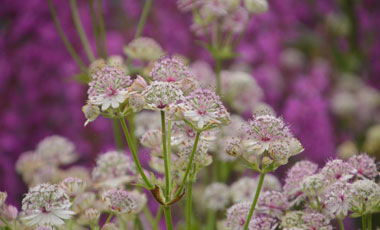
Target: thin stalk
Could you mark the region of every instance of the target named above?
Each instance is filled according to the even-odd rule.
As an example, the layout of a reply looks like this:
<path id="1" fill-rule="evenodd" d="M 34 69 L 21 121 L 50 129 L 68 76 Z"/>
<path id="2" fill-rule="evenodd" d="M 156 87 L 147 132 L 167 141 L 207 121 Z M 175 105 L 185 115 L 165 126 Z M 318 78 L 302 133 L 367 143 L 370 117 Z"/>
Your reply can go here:
<path id="1" fill-rule="evenodd" d="M 180 187 L 177 191 L 175 197 L 179 196 L 182 192 L 183 188 L 185 184 L 189 173 L 191 168 L 194 157 L 197 147 L 199 139 L 200 133 L 202 132 L 198 131 L 197 132 L 195 139 L 195 140 L 188 164 L 186 169 L 185 174 L 182 180 Z"/>
<path id="2" fill-rule="evenodd" d="M 134 222 L 134 230 L 143 230 L 143 227 L 140 219 L 138 215 L 136 215 Z"/>
<path id="3" fill-rule="evenodd" d="M 216 92 L 220 97 L 222 94 L 222 90 L 221 73 L 222 65 L 222 61 L 219 57 L 215 57 L 215 69 L 217 85 Z"/>
<path id="4" fill-rule="evenodd" d="M 167 157 L 169 168 L 169 172 L 171 172 L 170 165 L 171 167 L 171 138 L 172 128 L 172 124 L 170 120 L 169 120 L 167 124 Z M 169 177 L 169 188 L 172 188 L 172 182 Z"/>
<path id="5" fill-rule="evenodd" d="M 136 131 L 135 122 L 135 113 L 133 113 L 127 116 L 127 123 L 129 128 L 132 135 L 131 136 L 132 140 L 137 151 L 138 151 L 138 141 L 135 135 L 135 129 Z"/>
<path id="6" fill-rule="evenodd" d="M 170 199 L 170 166 L 168 160 L 167 148 L 166 133 L 165 113 L 165 112 L 166 111 L 161 111 L 161 120 L 162 138 L 163 154 L 164 158 L 165 176 L 165 186 L 166 184 L 165 191 L 165 195 L 166 201 L 169 201 Z"/>
<path id="7" fill-rule="evenodd" d="M 97 55 L 104 58 L 104 54 L 103 54 L 100 42 L 100 34 L 98 21 L 94 4 L 94 0 L 91 0 L 89 1 L 90 5 L 90 9 L 91 19 L 93 27 L 93 31 L 95 36 L 96 47 Z"/>
<path id="8" fill-rule="evenodd" d="M 207 222 L 206 229 L 209 230 L 214 230 L 215 228 L 216 214 L 217 214 L 216 210 L 208 210 L 207 215 Z"/>
<path id="9" fill-rule="evenodd" d="M 368 214 L 367 218 L 368 222 L 368 226 L 367 224 L 369 230 L 372 230 L 372 214 Z"/>
<path id="10" fill-rule="evenodd" d="M 102 8 L 102 0 L 97 0 L 98 13 L 99 19 L 99 28 L 102 45 L 102 52 L 104 56 L 104 58 L 107 58 L 108 56 L 107 48 L 106 43 L 106 36 L 105 31 L 104 18 Z"/>
<path id="11" fill-rule="evenodd" d="M 76 0 L 70 0 L 70 3 L 74 24 L 80 38 L 81 42 L 84 47 L 86 53 L 91 63 L 92 62 L 95 60 L 95 59 L 92 51 L 87 37 L 84 31 L 83 26 L 81 22 L 77 6 L 77 4 Z"/>
<path id="12" fill-rule="evenodd" d="M 112 119 L 112 128 L 115 141 L 115 143 L 117 147 L 119 150 L 124 149 L 124 143 L 121 135 L 121 131 L 117 120 L 116 119 Z"/>
<path id="13" fill-rule="evenodd" d="M 144 206 L 143 210 L 142 210 L 146 218 L 150 225 L 151 225 L 152 229 L 154 229 L 155 221 L 155 219 L 154 219 L 152 214 L 150 210 L 147 206 Z"/>
<path id="14" fill-rule="evenodd" d="M 161 219 L 162 214 L 163 210 L 163 208 L 164 207 L 160 206 L 156 214 L 155 223 L 154 228 L 153 226 L 152 230 L 158 230 L 158 226 Z"/>
<path id="15" fill-rule="evenodd" d="M 362 230 L 367 230 L 367 220 L 366 215 L 363 215 L 362 218 Z"/>
<path id="16" fill-rule="evenodd" d="M 339 218 L 338 221 L 339 225 L 339 229 L 341 230 L 345 230 L 344 229 L 343 219 Z"/>
<path id="17" fill-rule="evenodd" d="M 87 67 L 86 66 L 77 53 L 69 41 L 65 33 L 64 32 L 62 27 L 60 23 L 52 0 L 48 0 L 49 9 L 55 25 L 59 35 L 63 42 L 66 48 L 71 56 L 77 64 L 83 73 L 87 71 Z"/>
<path id="18" fill-rule="evenodd" d="M 9 230 L 13 230 L 12 229 L 9 223 L 4 217 L 0 216 L 0 220 L 4 223 Z"/>
<path id="19" fill-rule="evenodd" d="M 114 214 L 114 213 L 111 212 L 108 217 L 106 221 L 103 226 L 110 222 L 110 221 L 112 218 Z"/>
<path id="20" fill-rule="evenodd" d="M 191 178 L 187 184 L 186 199 L 186 222 L 187 230 L 191 230 L 192 229 L 191 224 L 192 202 L 192 180 Z"/>
<path id="21" fill-rule="evenodd" d="M 165 206 L 164 208 L 163 206 L 164 213 L 167 229 L 168 230 L 172 230 L 173 228 L 173 226 L 171 214 L 171 210 L 170 206 Z"/>
<path id="22" fill-rule="evenodd" d="M 146 0 L 145 2 L 141 16 L 139 20 L 137 29 L 135 34 L 135 38 L 137 38 L 141 36 L 143 29 L 144 28 L 147 17 L 151 8 L 152 2 L 152 0 Z"/>
<path id="23" fill-rule="evenodd" d="M 134 146 L 125 121 L 124 118 L 120 118 L 120 121 L 126 138 L 127 142 L 132 154 L 134 160 L 138 171 L 140 174 L 143 180 L 146 185 L 150 190 L 153 189 L 153 185 L 151 184 L 149 180 L 145 174 L 143 170 L 137 154 L 136 150 Z"/>
<path id="24" fill-rule="evenodd" d="M 252 216 L 255 209 L 256 204 L 258 200 L 262 185 L 264 180 L 265 174 L 264 172 L 261 172 L 259 180 L 258 185 L 254 199 L 250 210 L 245 224 L 244 226 L 244 230 L 247 230 Z"/>

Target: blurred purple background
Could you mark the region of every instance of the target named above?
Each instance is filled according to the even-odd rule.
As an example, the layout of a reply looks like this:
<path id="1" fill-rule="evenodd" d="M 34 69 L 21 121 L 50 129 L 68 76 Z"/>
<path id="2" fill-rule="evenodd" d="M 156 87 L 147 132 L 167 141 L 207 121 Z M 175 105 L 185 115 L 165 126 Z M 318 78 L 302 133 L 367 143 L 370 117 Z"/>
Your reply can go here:
<path id="1" fill-rule="evenodd" d="M 252 66 L 254 76 L 265 92 L 265 99 L 291 126 L 295 134 L 302 142 L 306 150 L 304 156 L 321 164 L 328 158 L 334 157 L 337 145 L 348 137 L 353 138 L 362 135 L 350 130 L 341 128 L 329 109 L 329 95 L 337 80 L 338 73 L 345 72 L 354 73 L 373 87 L 380 88 L 380 1 L 376 0 L 346 1 L 356 3 L 351 5 L 339 5 L 338 1 L 326 0 L 301 1 L 297 0 L 269 0 L 270 10 L 252 20 L 247 34 L 239 50 L 241 55 L 238 59 Z M 3 0 L 0 9 L 0 184 L 0 190 L 8 191 L 10 203 L 17 204 L 26 189 L 15 170 L 14 163 L 22 152 L 33 149 L 43 137 L 53 134 L 60 134 L 75 142 L 82 157 L 81 163 L 85 165 L 93 165 L 95 156 L 101 151 L 114 147 L 110 122 L 104 119 L 100 119 L 85 128 L 83 124 L 85 119 L 80 110 L 86 99 L 86 86 L 74 81 L 74 76 L 78 69 L 66 50 L 58 34 L 51 18 L 46 0 L 21 1 Z M 189 28 L 192 22 L 190 15 L 181 13 L 177 8 L 175 0 L 155 0 L 143 34 L 154 38 L 170 53 L 177 53 L 187 56 L 193 61 L 199 59 L 210 60 L 209 55 L 194 43 L 195 37 Z M 119 1 L 104 1 L 108 49 L 110 54 L 122 54 L 122 47 L 133 38 L 143 1 L 137 0 L 121 0 Z M 56 7 L 65 31 L 77 50 L 83 52 L 73 24 L 68 1 L 53 1 Z M 336 36 L 330 30 L 329 21 L 332 17 L 341 14 L 346 15 L 352 31 L 345 36 Z M 87 0 L 78 1 L 83 24 L 94 46 L 90 16 Z M 302 51 L 301 62 L 290 67 L 284 60 L 284 52 L 290 47 Z"/>

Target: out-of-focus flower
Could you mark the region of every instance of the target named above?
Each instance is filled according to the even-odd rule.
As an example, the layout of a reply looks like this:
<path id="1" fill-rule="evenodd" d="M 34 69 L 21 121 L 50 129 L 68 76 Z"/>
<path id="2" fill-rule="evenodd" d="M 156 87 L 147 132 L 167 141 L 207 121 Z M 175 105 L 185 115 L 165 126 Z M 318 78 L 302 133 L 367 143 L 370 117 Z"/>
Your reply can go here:
<path id="1" fill-rule="evenodd" d="M 184 12 L 190 11 L 195 7 L 199 6 L 202 1 L 200 0 L 178 0 L 177 3 L 178 9 Z"/>
<path id="2" fill-rule="evenodd" d="M 7 193 L 5 192 L 0 192 L 0 208 L 5 202 L 7 197 Z"/>
<path id="3" fill-rule="evenodd" d="M 357 175 L 361 177 L 365 177 L 369 179 L 373 179 L 378 175 L 377 166 L 374 158 L 372 158 L 365 153 L 362 153 L 358 155 L 355 155 L 349 158 L 348 163 L 351 166 L 356 169 L 356 171 Z"/>
<path id="4" fill-rule="evenodd" d="M 243 7 L 239 7 L 231 13 L 226 16 L 223 21 L 223 29 L 228 32 L 231 32 L 237 34 L 241 33 L 245 28 L 249 19 L 249 15 L 248 11 L 244 8 Z"/>
<path id="5" fill-rule="evenodd" d="M 244 0 L 245 8 L 246 6 L 247 10 L 251 12 L 251 13 L 258 14 L 266 12 L 268 9 L 269 8 L 268 3 L 266 0 Z"/>
<path id="6" fill-rule="evenodd" d="M 174 84 L 171 82 L 159 82 L 155 81 L 145 89 L 142 93 L 142 94 L 145 98 L 146 103 L 146 107 L 147 109 L 158 110 L 168 110 L 170 107 L 175 105 L 180 102 L 183 98 L 183 94 L 181 90 Z"/>
<path id="7" fill-rule="evenodd" d="M 108 223 L 104 225 L 101 229 L 102 230 L 119 230 L 121 229 L 114 224 L 115 223 Z"/>
<path id="8" fill-rule="evenodd" d="M 144 78 L 143 78 L 139 75 L 138 74 L 136 78 L 133 82 L 130 88 L 131 88 L 132 91 L 135 91 L 140 93 L 147 87 L 147 83 Z"/>
<path id="9" fill-rule="evenodd" d="M 95 193 L 91 192 L 86 192 L 82 193 L 75 198 L 73 205 L 73 209 L 75 213 L 78 213 L 83 212 L 89 208 L 93 206 L 96 200 L 96 196 Z"/>
<path id="10" fill-rule="evenodd" d="M 64 220 L 69 219 L 76 213 L 70 210 L 71 205 L 72 205 L 67 194 L 60 188 L 56 185 L 46 184 L 40 184 L 30 189 L 24 198 L 22 202 L 22 210 L 24 211 L 25 217 L 22 218 L 27 225 L 51 225 L 58 226 L 64 224 Z"/>
<path id="11" fill-rule="evenodd" d="M 86 184 L 82 179 L 73 177 L 67 177 L 69 178 L 65 178 L 59 185 L 66 193 L 68 195 L 72 197 L 74 197 L 83 192 L 86 188 Z"/>
<path id="12" fill-rule="evenodd" d="M 130 157 L 125 154 L 126 153 L 115 151 L 109 151 L 99 156 L 96 162 L 96 166 L 92 172 L 92 177 L 94 181 L 98 186 L 102 186 L 114 188 L 131 181 L 135 179 L 136 173 L 135 165 Z"/>
<path id="13" fill-rule="evenodd" d="M 146 147 L 151 148 L 151 154 L 158 156 L 161 156 L 162 154 L 162 148 L 161 150 L 162 144 L 162 131 L 158 129 L 151 129 L 153 130 L 149 130 L 143 134 L 140 141 L 143 146 Z"/>
<path id="14" fill-rule="evenodd" d="M 265 191 L 281 191 L 282 189 L 281 183 L 280 182 L 278 178 L 272 174 L 268 173 L 265 176 L 264 181 L 262 186 L 262 190 Z M 258 180 L 258 178 L 255 179 Z"/>
<path id="15" fill-rule="evenodd" d="M 92 208 L 88 208 L 90 209 L 85 210 L 84 215 L 85 218 L 88 223 L 97 223 L 99 219 L 100 215 L 100 212 L 96 209 Z"/>
<path id="16" fill-rule="evenodd" d="M 338 180 L 345 181 L 346 181 L 353 177 L 353 173 L 354 175 L 356 171 L 356 169 L 346 162 L 343 161 L 339 159 L 335 159 L 328 162 L 326 164 L 321 170 L 321 173 L 326 179 L 329 183 L 332 183 Z"/>
<path id="17" fill-rule="evenodd" d="M 227 220 L 226 224 L 228 229 L 235 230 L 241 230 L 243 229 L 251 206 L 251 202 L 243 202 L 232 205 L 227 211 Z"/>
<path id="18" fill-rule="evenodd" d="M 351 185 L 347 183 L 339 181 L 335 182 L 335 183 L 328 187 L 327 191 L 325 192 L 323 200 L 324 200 L 325 209 L 327 212 L 329 216 L 338 218 L 342 219 L 347 215 L 350 208 L 351 199 L 352 199 L 350 195 L 350 187 Z"/>
<path id="19" fill-rule="evenodd" d="M 136 114 L 135 119 L 136 128 L 135 133 L 136 137 L 140 137 L 148 131 L 150 130 L 157 129 L 161 127 L 161 122 L 160 115 L 161 114 L 150 111 L 144 110 Z"/>
<path id="20" fill-rule="evenodd" d="M 132 199 L 132 198 L 128 192 L 120 189 L 113 189 L 106 191 L 102 196 L 103 201 L 104 201 L 109 209 L 110 210 L 119 214 L 130 213 L 136 208 L 136 204 L 134 199 Z"/>
<path id="21" fill-rule="evenodd" d="M 222 210 L 225 208 L 229 201 L 229 195 L 230 197 L 229 189 L 226 184 L 215 182 L 207 186 L 204 192 L 204 201 L 206 204 L 207 208 L 214 210 Z"/>
<path id="22" fill-rule="evenodd" d="M 216 79 L 215 74 L 212 68 L 207 62 L 199 60 L 197 60 L 191 64 L 191 70 L 194 74 L 195 77 L 199 82 L 202 88 L 206 88 L 215 87 L 216 85 Z"/>
<path id="23" fill-rule="evenodd" d="M 136 190 L 132 190 L 134 191 L 130 191 L 129 194 L 130 198 L 134 201 L 135 205 L 132 211 L 132 212 L 137 214 L 137 213 L 141 212 L 143 208 L 147 203 L 147 198 L 145 194 L 141 193 Z"/>
<path id="24" fill-rule="evenodd" d="M 283 229 L 288 230 L 295 229 L 297 230 L 302 229 L 301 227 L 304 222 L 302 218 L 304 214 L 302 211 L 289 211 L 291 212 L 287 212 L 281 219 L 281 223 L 280 225 Z M 297 229 L 298 228 L 300 229 Z"/>
<path id="25" fill-rule="evenodd" d="M 289 171 L 288 171 L 285 179 L 285 183 L 283 188 L 285 193 L 289 200 L 300 198 L 303 193 L 302 194 L 301 188 L 302 190 L 301 184 L 304 178 L 305 178 L 316 173 L 317 169 L 318 169 L 318 165 L 309 161 L 305 160 L 297 162 Z"/>
<path id="26" fill-rule="evenodd" d="M 302 227 L 305 229 L 314 229 L 327 230 L 331 230 L 333 229 L 331 225 L 330 224 L 330 219 L 322 214 L 321 213 L 313 212 L 306 212 L 303 216 L 304 225 L 303 223 Z"/>
<path id="27" fill-rule="evenodd" d="M 164 53 L 161 47 L 154 39 L 147 37 L 140 37 L 131 41 L 128 45 L 124 47 L 124 51 L 129 58 L 142 60 L 145 61 L 152 61 L 157 59 L 161 57 Z"/>
<path id="28" fill-rule="evenodd" d="M 52 226 L 38 226 L 34 229 L 37 230 L 54 230 L 56 229 Z"/>
<path id="29" fill-rule="evenodd" d="M 365 137 L 364 147 L 363 147 L 366 152 L 372 155 L 374 155 L 379 156 L 380 150 L 380 123 L 379 125 L 371 126 L 366 133 L 366 139 Z"/>
<path id="30" fill-rule="evenodd" d="M 267 215 L 260 214 L 258 215 L 254 215 L 252 218 L 248 227 L 249 230 L 275 230 L 278 225 L 277 221 L 276 219 L 272 217 Z"/>
<path id="31" fill-rule="evenodd" d="M 302 190 L 307 196 L 312 197 L 321 195 L 321 194 L 325 188 L 328 184 L 328 182 L 324 177 L 322 174 L 313 174 L 315 175 L 311 175 L 304 178 L 301 184 Z"/>
<path id="32" fill-rule="evenodd" d="M 288 207 L 288 203 L 287 199 L 283 193 L 275 191 L 266 191 L 259 195 L 260 196 L 258 201 L 257 212 L 266 214 L 273 217 L 280 218 L 284 213 Z"/>
<path id="33" fill-rule="evenodd" d="M 232 199 L 233 202 L 236 203 L 244 201 L 249 201 L 253 200 L 254 195 L 257 188 L 257 180 L 253 178 L 247 177 L 241 177 L 241 178 L 233 183 L 230 188 L 230 192 Z"/>
<path id="34" fill-rule="evenodd" d="M 86 104 L 86 105 L 82 107 L 82 111 L 86 118 L 87 119 L 84 125 L 85 126 L 89 123 L 95 120 L 99 116 L 100 112 L 100 111 L 99 107 L 94 105 L 88 104 Z"/>
<path id="35" fill-rule="evenodd" d="M 49 136 L 40 141 L 38 145 L 36 150 L 36 154 L 40 156 L 41 159 L 49 164 L 54 165 L 59 165 L 63 164 L 63 165 L 72 163 L 78 159 L 78 155 L 77 155 L 74 143 L 64 137 L 56 135 L 52 135 L 54 136 Z"/>
<path id="36" fill-rule="evenodd" d="M 351 157 L 357 153 L 358 153 L 358 149 L 356 145 L 353 141 L 352 141 L 349 140 L 344 142 L 339 145 L 337 151 L 337 155 L 341 158 L 345 160 Z"/>
<path id="37" fill-rule="evenodd" d="M 353 183 L 350 187 L 350 192 L 349 194 L 351 199 L 350 210 L 355 213 L 362 215 L 369 214 L 377 211 L 380 201 L 379 199 L 380 195 L 380 186 L 373 181 L 366 179 L 358 180 Z"/>
<path id="38" fill-rule="evenodd" d="M 213 91 L 205 89 L 198 89 L 193 92 L 188 96 L 184 100 L 179 106 L 182 112 L 185 119 L 192 124 L 195 129 L 203 130 L 215 128 L 215 127 L 229 124 L 230 120 L 230 116 L 226 109 L 223 105 L 219 98 Z"/>
<path id="39" fill-rule="evenodd" d="M 18 210 L 15 206 L 11 205 L 8 205 L 5 207 L 4 214 L 5 215 L 7 219 L 14 220 L 16 220 L 18 216 Z"/>
<path id="40" fill-rule="evenodd" d="M 93 80 L 89 84 L 88 94 L 89 96 L 89 103 L 95 105 L 101 106 L 101 110 L 104 111 L 111 107 L 115 109 L 119 108 L 120 104 L 124 102 L 127 98 L 128 94 L 128 87 L 133 83 L 130 77 L 125 75 L 125 72 L 121 69 L 109 67 L 104 67 L 102 70 L 97 72 L 92 75 Z"/>
<path id="41" fill-rule="evenodd" d="M 331 13 L 327 15 L 326 19 L 326 23 L 331 32 L 332 32 L 335 34 L 344 36 L 348 34 L 351 29 L 350 21 L 349 21 L 348 17 L 344 14 L 335 13 Z"/>

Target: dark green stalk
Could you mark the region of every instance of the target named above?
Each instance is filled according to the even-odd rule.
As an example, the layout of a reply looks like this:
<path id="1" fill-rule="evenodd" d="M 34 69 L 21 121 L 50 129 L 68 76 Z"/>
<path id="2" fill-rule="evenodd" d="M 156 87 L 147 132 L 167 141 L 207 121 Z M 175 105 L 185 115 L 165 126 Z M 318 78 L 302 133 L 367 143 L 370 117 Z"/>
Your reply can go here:
<path id="1" fill-rule="evenodd" d="M 90 0 L 90 11 L 93 28 L 93 30 L 95 37 L 96 47 L 97 55 L 104 58 L 104 54 L 103 54 L 100 42 L 100 36 L 99 25 L 98 21 L 94 4 L 94 0 Z"/>

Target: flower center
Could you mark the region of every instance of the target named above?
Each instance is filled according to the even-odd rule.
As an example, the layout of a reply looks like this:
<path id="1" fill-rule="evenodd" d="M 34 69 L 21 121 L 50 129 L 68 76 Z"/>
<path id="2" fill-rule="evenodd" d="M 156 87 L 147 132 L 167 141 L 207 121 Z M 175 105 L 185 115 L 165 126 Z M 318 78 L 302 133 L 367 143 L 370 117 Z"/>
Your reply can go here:
<path id="1" fill-rule="evenodd" d="M 107 96 L 111 96 L 109 97 L 114 96 L 117 94 L 117 90 L 115 89 L 111 86 L 106 90 L 106 91 Z"/>

